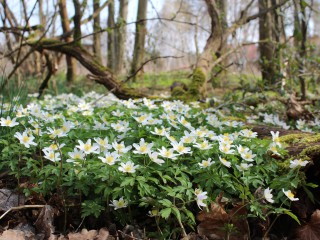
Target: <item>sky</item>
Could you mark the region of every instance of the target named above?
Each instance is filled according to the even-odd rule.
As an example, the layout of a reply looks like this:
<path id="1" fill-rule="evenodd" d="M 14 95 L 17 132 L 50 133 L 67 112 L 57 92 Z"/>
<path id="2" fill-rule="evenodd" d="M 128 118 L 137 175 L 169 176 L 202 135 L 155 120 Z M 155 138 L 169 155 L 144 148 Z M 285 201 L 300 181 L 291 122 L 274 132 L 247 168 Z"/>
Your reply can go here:
<path id="1" fill-rule="evenodd" d="M 160 11 L 163 5 L 164 0 L 149 0 L 148 9 L 148 18 L 156 16 L 156 11 Z M 129 0 L 128 14 L 128 18 L 127 22 L 134 22 L 136 18 L 137 12 L 138 0 Z M 9 0 L 8 3 L 11 9 L 14 13 L 17 19 L 21 19 L 22 6 L 20 0 Z M 45 6 L 45 11 L 48 18 L 52 15 L 54 11 L 53 2 L 56 2 L 56 0 L 44 0 Z M 38 18 L 38 7 L 36 6 L 34 13 L 30 19 L 30 24 L 35 25 L 39 23 Z M 74 13 L 73 3 L 72 0 L 67 0 L 67 10 L 70 18 Z M 107 19 L 107 6 L 101 13 L 101 20 L 102 26 L 106 25 Z M 34 5 L 37 0 L 26 0 L 28 10 L 28 14 L 30 14 Z M 83 19 L 91 14 L 93 10 L 91 4 L 92 0 L 88 0 L 89 6 L 84 13 Z M 82 29 L 86 30 L 86 27 L 90 32 L 91 24 L 90 24 Z M 118 1 L 114 1 L 116 2 L 115 8 L 116 6 L 116 14 L 118 7 Z M 107 0 L 100 0 L 101 5 Z M 134 28 L 134 24 L 128 27 L 130 28 Z M 61 29 L 57 29 L 58 32 L 62 31 Z M 46 2 L 49 3 L 47 6 Z M 23 24 L 22 22 L 19 24 Z"/>

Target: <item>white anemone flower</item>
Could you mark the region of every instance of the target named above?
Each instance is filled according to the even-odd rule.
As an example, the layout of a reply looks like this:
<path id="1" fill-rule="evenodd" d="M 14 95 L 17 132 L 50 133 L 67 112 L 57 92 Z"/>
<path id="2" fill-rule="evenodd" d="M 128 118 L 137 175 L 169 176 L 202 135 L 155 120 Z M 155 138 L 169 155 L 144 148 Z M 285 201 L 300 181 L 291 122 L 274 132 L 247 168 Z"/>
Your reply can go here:
<path id="1" fill-rule="evenodd" d="M 180 141 L 181 142 L 173 141 L 172 140 L 171 144 L 174 150 L 178 152 L 180 154 L 191 154 L 192 152 L 190 147 L 188 147 L 184 146 L 184 143 Z"/>
<path id="2" fill-rule="evenodd" d="M 19 125 L 19 124 L 20 123 L 16 122 L 16 118 L 11 119 L 10 115 L 9 117 L 8 115 L 6 119 L 5 118 L 1 118 L 0 122 L 1 126 L 13 127 Z"/>
<path id="3" fill-rule="evenodd" d="M 210 161 L 213 159 L 209 158 L 206 160 L 202 160 L 202 162 L 200 163 L 198 163 L 201 168 L 206 168 L 211 166 L 214 162 L 215 161 Z"/>
<path id="4" fill-rule="evenodd" d="M 231 162 L 227 161 L 226 159 L 219 156 L 219 159 L 222 164 L 229 168 L 231 167 Z"/>
<path id="5" fill-rule="evenodd" d="M 135 164 L 131 161 L 127 161 L 129 162 L 119 164 L 121 165 L 118 169 L 119 171 L 127 173 L 134 173 L 139 166 L 140 165 L 133 165 Z"/>
<path id="6" fill-rule="evenodd" d="M 49 137 L 52 138 L 52 139 L 66 136 L 68 135 L 61 129 L 63 128 L 52 128 L 48 127 L 47 129 L 47 133 L 51 136 Z"/>
<path id="7" fill-rule="evenodd" d="M 52 150 L 49 150 L 43 149 L 44 155 L 45 153 L 44 158 L 45 158 L 53 162 L 56 162 L 61 160 L 61 156 L 59 152 L 56 152 Z"/>
<path id="8" fill-rule="evenodd" d="M 156 127 L 153 129 L 155 130 L 150 132 L 155 135 L 164 136 L 168 133 L 168 129 L 167 129 L 163 127 L 159 129 Z"/>
<path id="9" fill-rule="evenodd" d="M 68 152 L 68 154 L 70 158 L 70 159 L 65 160 L 68 162 L 74 162 L 78 160 L 84 160 L 85 158 L 85 153 L 81 150 L 79 150 L 76 148 L 75 147 L 73 152 Z"/>
<path id="10" fill-rule="evenodd" d="M 159 154 L 158 152 L 149 152 L 148 155 L 150 157 L 151 161 L 152 161 L 158 164 L 158 165 L 162 165 L 165 161 L 162 159 L 158 158 Z"/>
<path id="11" fill-rule="evenodd" d="M 64 147 L 66 145 L 64 143 L 60 144 L 53 143 L 48 147 L 44 148 L 45 150 L 49 150 L 56 151 Z"/>
<path id="12" fill-rule="evenodd" d="M 299 199 L 300 198 L 295 198 L 294 194 L 291 192 L 291 190 L 284 191 L 286 190 L 282 189 L 283 193 L 292 201 L 298 201 Z"/>
<path id="13" fill-rule="evenodd" d="M 126 208 L 128 206 L 128 202 L 121 197 L 119 200 L 113 200 L 112 199 L 111 204 L 108 205 L 114 207 L 115 210 L 122 208 Z"/>
<path id="14" fill-rule="evenodd" d="M 195 143 L 197 138 L 194 134 L 190 133 L 189 134 L 186 130 L 184 133 L 186 134 L 179 140 L 182 142 L 186 144 L 188 144 Z"/>
<path id="15" fill-rule="evenodd" d="M 251 166 L 252 168 L 253 164 L 243 163 L 239 164 L 241 165 L 236 165 L 236 167 L 239 171 L 243 171 L 241 172 L 248 170 Z"/>
<path id="16" fill-rule="evenodd" d="M 89 154 L 94 153 L 98 154 L 99 152 L 98 148 L 99 148 L 98 146 L 94 145 L 91 144 L 91 139 L 88 139 L 86 143 L 82 142 L 84 141 L 78 140 L 79 144 L 80 145 L 76 145 L 76 147 L 84 152 L 84 153 L 88 155 Z"/>
<path id="17" fill-rule="evenodd" d="M 103 163 L 107 163 L 109 165 L 113 165 L 116 163 L 114 162 L 120 161 L 120 155 L 116 152 L 111 152 L 113 153 L 107 152 L 105 152 L 103 157 L 100 156 L 98 157 Z"/>
<path id="18" fill-rule="evenodd" d="M 146 143 L 144 139 L 145 138 L 141 138 L 139 144 L 134 143 L 133 146 L 136 150 L 133 151 L 133 153 L 140 154 L 147 154 L 151 152 L 151 149 L 154 144 L 155 143 Z"/>
<path id="19" fill-rule="evenodd" d="M 192 127 L 191 123 L 189 122 L 188 122 L 183 116 L 179 118 L 178 121 L 184 126 L 189 129 L 193 128 Z"/>
<path id="20" fill-rule="evenodd" d="M 303 167 L 305 166 L 309 163 L 308 161 L 304 161 L 300 159 L 299 160 L 297 159 L 293 160 L 290 161 L 290 166 L 288 167 L 292 168 L 301 167 L 299 166 Z"/>
<path id="21" fill-rule="evenodd" d="M 282 146 L 280 140 L 279 135 L 279 131 L 275 132 L 272 131 L 270 132 L 272 136 L 272 140 L 277 146 L 281 147 Z"/>
<path id="22" fill-rule="evenodd" d="M 207 150 L 212 148 L 212 144 L 208 144 L 210 143 L 206 140 L 205 140 L 200 143 L 195 143 L 193 146 L 201 150 Z"/>
<path id="23" fill-rule="evenodd" d="M 162 148 L 157 150 L 159 150 L 159 155 L 165 158 L 168 158 L 174 160 L 176 159 L 178 155 L 176 154 L 174 154 L 174 149 L 168 149 L 162 146 Z"/>
<path id="24" fill-rule="evenodd" d="M 111 114 L 114 116 L 118 117 L 122 117 L 124 114 L 124 112 L 121 112 L 118 108 L 116 111 L 112 111 Z"/>
<path id="25" fill-rule="evenodd" d="M 207 199 L 207 192 L 203 192 L 203 191 L 199 189 L 195 189 L 195 192 L 197 204 L 200 209 L 202 208 L 200 207 L 206 207 L 206 204 L 204 202 L 205 199 Z"/>
<path id="26" fill-rule="evenodd" d="M 233 154 L 235 150 L 231 149 L 232 145 L 228 143 L 220 142 L 219 145 L 219 149 L 222 153 L 229 154 Z"/>
<path id="27" fill-rule="evenodd" d="M 272 192 L 272 188 L 271 190 L 269 187 L 265 189 L 264 192 L 264 197 L 268 202 L 272 203 L 275 201 L 271 198 L 273 198 L 273 194 L 270 192 Z"/>
<path id="28" fill-rule="evenodd" d="M 251 150 L 247 149 L 246 150 L 245 152 L 241 154 L 241 157 L 246 161 L 251 162 L 255 161 L 253 159 L 256 155 L 257 154 L 253 154 Z"/>
<path id="29" fill-rule="evenodd" d="M 258 134 L 256 133 L 258 132 L 253 132 L 253 131 L 248 129 L 244 129 L 240 131 L 240 135 L 247 138 L 256 138 Z"/>
<path id="30" fill-rule="evenodd" d="M 97 144 L 100 151 L 101 152 L 103 152 L 112 148 L 112 147 L 108 142 L 108 140 L 109 142 L 108 137 L 104 137 L 106 138 L 94 138 L 94 139 Z"/>
<path id="31" fill-rule="evenodd" d="M 126 147 L 123 141 L 120 143 L 119 143 L 115 141 L 112 144 L 112 146 L 117 153 L 121 155 L 127 153 L 130 149 L 131 151 L 132 146 L 131 145 L 127 146 Z"/>
<path id="32" fill-rule="evenodd" d="M 27 131 L 25 131 L 21 134 L 20 132 L 16 132 L 14 135 L 14 137 L 16 137 L 20 142 L 22 144 L 27 148 L 31 147 L 29 146 L 32 145 L 37 146 L 37 142 L 36 144 L 33 140 L 35 139 L 33 135 L 32 134 L 28 134 Z"/>

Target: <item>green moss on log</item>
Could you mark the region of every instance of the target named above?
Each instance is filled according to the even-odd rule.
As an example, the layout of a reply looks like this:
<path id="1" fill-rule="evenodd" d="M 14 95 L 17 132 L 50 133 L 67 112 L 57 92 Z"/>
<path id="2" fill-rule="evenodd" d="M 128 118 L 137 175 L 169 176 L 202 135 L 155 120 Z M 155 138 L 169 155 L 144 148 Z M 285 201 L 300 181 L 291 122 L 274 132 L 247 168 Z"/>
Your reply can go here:
<path id="1" fill-rule="evenodd" d="M 283 136 L 280 137 L 280 141 L 289 144 L 302 144 L 304 145 L 312 143 L 320 142 L 320 134 L 315 134 L 302 133 L 298 134 L 291 134 Z"/>
<path id="2" fill-rule="evenodd" d="M 192 81 L 190 85 L 188 87 L 188 93 L 189 97 L 193 100 L 197 100 L 201 98 L 205 95 L 203 87 L 206 81 L 206 76 L 200 68 L 196 68 L 193 73 L 192 77 Z"/>
<path id="3" fill-rule="evenodd" d="M 319 155 L 320 157 L 320 145 L 313 145 L 315 146 L 311 146 L 304 149 L 299 155 L 300 158 L 304 158 L 306 157 L 310 159 L 311 158 L 314 156 L 315 156 Z"/>
<path id="4" fill-rule="evenodd" d="M 173 88 L 171 95 L 173 98 L 179 98 L 184 96 L 182 95 L 185 95 L 187 93 L 183 88 L 178 86 L 178 87 Z"/>

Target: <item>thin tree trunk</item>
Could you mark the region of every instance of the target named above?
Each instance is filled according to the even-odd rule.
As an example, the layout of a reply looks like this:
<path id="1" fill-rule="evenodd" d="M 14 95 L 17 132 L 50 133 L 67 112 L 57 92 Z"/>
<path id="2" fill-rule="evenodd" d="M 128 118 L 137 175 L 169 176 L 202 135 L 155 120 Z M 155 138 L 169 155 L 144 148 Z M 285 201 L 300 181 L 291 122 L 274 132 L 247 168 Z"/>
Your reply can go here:
<path id="1" fill-rule="evenodd" d="M 280 32 L 277 32 L 278 23 L 277 19 L 278 17 L 276 11 L 269 11 L 268 13 L 260 16 L 259 21 L 259 36 L 260 44 L 259 42 L 260 58 L 260 63 L 262 78 L 267 85 L 272 85 L 276 83 L 279 76 L 279 70 L 280 72 L 279 63 L 279 59 L 277 47 L 277 43 L 279 43 L 280 37 Z M 268 8 L 269 8 L 275 4 L 277 4 L 278 0 L 259 0 L 259 11 L 261 12 Z"/>
<path id="2" fill-rule="evenodd" d="M 82 37 L 81 28 L 81 5 L 79 1 L 80 0 L 73 0 L 74 7 L 75 13 L 73 18 L 74 24 L 74 34 L 73 39 L 74 37 L 75 44 L 80 45 L 81 45 L 81 35 Z"/>
<path id="3" fill-rule="evenodd" d="M 306 86 L 305 79 L 303 75 L 305 66 L 305 64 L 304 60 L 306 56 L 306 48 L 307 32 L 307 28 L 306 15 L 304 3 L 300 0 L 296 0 L 294 1 L 295 11 L 295 31 L 294 37 L 295 43 L 298 53 L 297 61 L 298 63 L 298 70 L 300 86 L 301 99 L 304 100 L 306 99 Z"/>
<path id="4" fill-rule="evenodd" d="M 125 51 L 126 33 L 126 24 L 128 13 L 128 0 L 120 0 L 119 13 L 119 17 L 117 21 L 117 24 L 118 28 L 116 28 L 116 57 L 115 72 L 116 74 L 120 74 L 123 70 L 125 67 L 124 55 Z"/>
<path id="5" fill-rule="evenodd" d="M 98 33 L 98 30 L 99 32 L 101 28 L 100 25 L 100 13 L 98 13 L 93 19 L 93 28 L 94 32 L 93 39 L 93 52 L 98 61 L 102 63 L 101 50 L 101 33 Z M 93 11 L 96 12 L 100 7 L 100 0 L 93 0 Z"/>
<path id="6" fill-rule="evenodd" d="M 62 30 L 63 28 L 63 33 L 68 33 L 71 31 L 69 22 L 67 10 L 66 5 L 66 0 L 59 0 L 59 11 L 61 20 Z M 67 83 L 70 84 L 73 82 L 76 76 L 76 63 L 70 56 L 66 55 L 67 73 L 66 80 L 67 78 Z M 72 40 L 73 39 L 69 36 L 68 35 L 65 39 L 66 42 L 71 42 Z"/>
<path id="7" fill-rule="evenodd" d="M 136 30 L 135 37 L 134 50 L 130 73 L 132 74 L 135 73 L 139 66 L 142 64 L 144 56 L 146 32 L 147 32 L 146 26 L 147 20 L 146 22 L 147 8 L 148 0 L 139 0 L 137 17 Z M 137 80 L 134 76 L 133 81 Z"/>
<path id="8" fill-rule="evenodd" d="M 108 7 L 108 15 L 107 24 L 109 29 L 108 34 L 107 44 L 108 46 L 107 55 L 108 53 L 107 60 L 107 67 L 113 70 L 115 69 L 115 62 L 116 64 L 115 55 L 115 32 L 114 27 L 115 29 L 115 23 L 114 14 L 115 16 L 114 0 L 109 0 L 111 1 Z"/>

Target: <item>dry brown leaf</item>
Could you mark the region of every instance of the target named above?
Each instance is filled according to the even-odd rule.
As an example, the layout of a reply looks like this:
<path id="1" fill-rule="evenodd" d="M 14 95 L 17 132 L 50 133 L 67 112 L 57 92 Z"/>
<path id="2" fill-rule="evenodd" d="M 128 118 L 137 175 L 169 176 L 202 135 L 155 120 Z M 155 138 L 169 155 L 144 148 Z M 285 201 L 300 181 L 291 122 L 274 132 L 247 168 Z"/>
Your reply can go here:
<path id="1" fill-rule="evenodd" d="M 6 211 L 13 207 L 18 207 L 16 206 L 24 205 L 25 201 L 25 196 L 22 194 L 15 193 L 15 192 L 8 189 L 0 189 L 0 211 Z"/>
<path id="2" fill-rule="evenodd" d="M 197 220 L 201 222 L 197 228 L 199 234 L 207 237 L 211 240 L 225 239 L 227 236 L 226 227 L 228 224 L 232 224 L 236 227 L 236 231 L 228 236 L 230 240 L 246 239 L 248 235 L 248 224 L 246 219 L 247 215 L 246 208 L 241 205 L 237 205 L 233 208 L 227 213 L 224 207 L 225 203 L 221 203 L 222 195 L 221 193 L 216 199 L 217 203 L 212 203 L 210 207 L 209 211 L 201 211 L 197 216 Z"/>
<path id="3" fill-rule="evenodd" d="M 89 231 L 86 229 L 81 229 L 83 230 L 79 233 L 69 233 L 68 236 L 69 240 L 90 240 L 95 239 L 95 238 L 98 234 L 99 233 L 95 230 L 91 230 Z"/>
<path id="4" fill-rule="evenodd" d="M 50 236 L 51 236 L 54 231 L 53 221 L 54 219 L 54 209 L 49 205 L 45 205 L 42 209 L 35 223 L 34 224 L 36 227 L 39 233 L 42 233 L 47 240 Z"/>
<path id="5" fill-rule="evenodd" d="M 96 236 L 95 240 L 107 240 L 110 235 L 108 230 L 105 228 L 101 228 L 99 231 L 98 235 Z"/>
<path id="6" fill-rule="evenodd" d="M 311 216 L 310 221 L 305 225 L 301 227 L 297 230 L 297 235 L 298 239 L 305 240 L 320 240 L 320 210 L 316 210 Z"/>
<path id="7" fill-rule="evenodd" d="M 11 229 L 4 231 L 2 235 L 0 236 L 0 240 L 25 240 L 25 233 L 23 231 L 19 230 L 16 230 Z"/>

